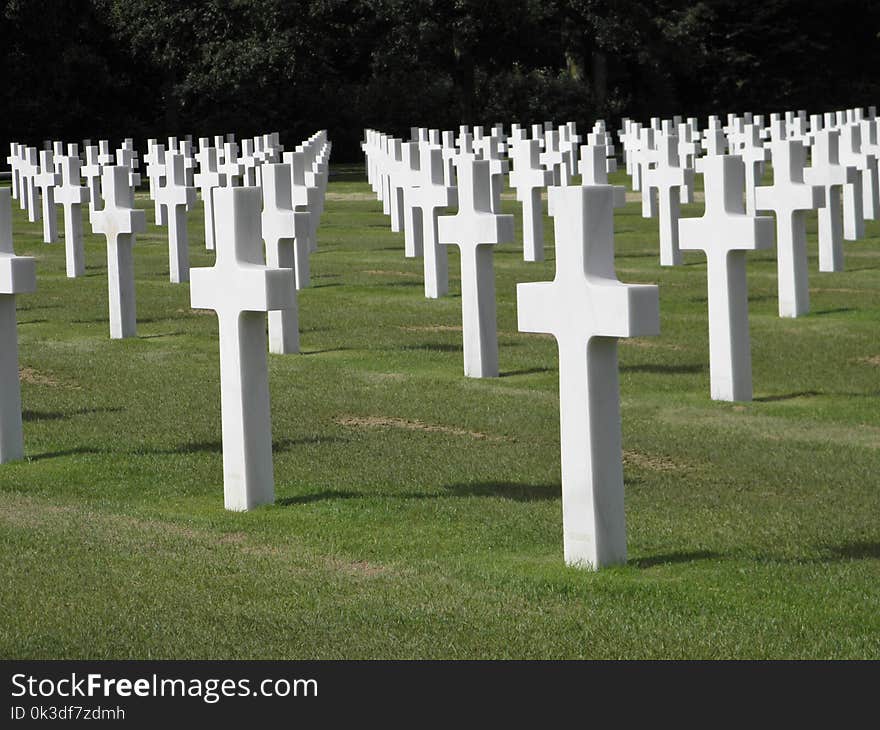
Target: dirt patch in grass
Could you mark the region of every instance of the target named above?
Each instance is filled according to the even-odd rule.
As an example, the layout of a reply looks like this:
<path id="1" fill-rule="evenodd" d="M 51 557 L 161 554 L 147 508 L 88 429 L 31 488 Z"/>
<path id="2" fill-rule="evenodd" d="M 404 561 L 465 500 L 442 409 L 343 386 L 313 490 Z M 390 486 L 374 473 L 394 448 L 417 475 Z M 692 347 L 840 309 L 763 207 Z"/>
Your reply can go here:
<path id="1" fill-rule="evenodd" d="M 426 423 L 421 421 L 394 417 L 376 416 L 367 416 L 363 417 L 345 415 L 334 418 L 334 422 L 340 425 L 353 428 L 394 428 L 415 431 L 420 431 L 460 436 L 466 436 L 477 439 L 495 441 L 510 441 L 510 438 L 453 427 Z"/>
<path id="2" fill-rule="evenodd" d="M 371 275 L 380 275 L 414 277 L 413 278 L 420 276 L 417 273 L 397 270 L 365 270 L 363 273 Z"/>
<path id="3" fill-rule="evenodd" d="M 873 366 L 880 367 L 880 355 L 875 355 L 873 356 L 865 357 L 857 359 L 856 362 Z"/>
<path id="4" fill-rule="evenodd" d="M 399 328 L 404 331 L 419 332 L 462 332 L 462 326 L 437 324 L 432 324 L 430 325 L 400 325 Z"/>
<path id="5" fill-rule="evenodd" d="M 384 575 L 390 572 L 388 568 L 384 566 L 363 560 L 359 560 L 351 561 L 334 557 L 327 560 L 328 567 L 354 577 L 365 577 L 370 578 Z"/>
<path id="6" fill-rule="evenodd" d="M 34 385 L 53 387 L 61 387 L 62 383 L 53 377 L 40 372 L 30 367 L 19 366 L 19 375 L 21 383 L 26 383 Z M 68 386 L 72 388 L 77 386 Z"/>
<path id="7" fill-rule="evenodd" d="M 623 465 L 640 468 L 653 471 L 679 471 L 685 469 L 684 466 L 666 457 L 647 454 L 641 452 L 629 450 L 623 450 Z"/>
<path id="8" fill-rule="evenodd" d="M 199 316 L 216 316 L 216 312 L 214 310 L 204 309 L 176 309 L 177 313 L 187 314 Z"/>
<path id="9" fill-rule="evenodd" d="M 664 349 L 678 351 L 686 349 L 680 345 L 671 342 L 648 338 L 623 338 L 619 340 L 619 344 L 645 349 Z"/>

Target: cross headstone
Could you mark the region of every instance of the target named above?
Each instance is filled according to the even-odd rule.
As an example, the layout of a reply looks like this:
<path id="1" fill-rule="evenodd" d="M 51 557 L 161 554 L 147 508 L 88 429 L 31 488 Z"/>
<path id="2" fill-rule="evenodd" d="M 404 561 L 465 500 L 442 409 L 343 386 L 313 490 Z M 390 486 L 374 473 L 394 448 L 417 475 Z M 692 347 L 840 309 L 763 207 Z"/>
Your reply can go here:
<path id="1" fill-rule="evenodd" d="M 845 224 L 844 237 L 852 240 L 865 237 L 865 218 L 874 219 L 877 213 L 878 201 L 876 193 L 878 186 L 877 176 L 878 172 L 877 159 L 871 152 L 870 136 L 863 138 L 863 128 L 860 121 L 854 121 L 844 127 L 841 133 L 839 156 L 841 164 L 856 168 L 859 173 L 857 183 L 844 187 L 844 218 Z M 847 220 L 852 222 L 847 236 Z M 853 110 L 857 115 L 859 110 Z"/>
<path id="2" fill-rule="evenodd" d="M 765 148 L 760 136 L 761 129 L 753 124 L 744 126 L 741 141 L 741 146 L 738 154 L 743 160 L 745 167 L 745 178 L 746 190 L 745 194 L 746 206 L 746 213 L 754 216 L 756 212 L 755 203 L 755 188 L 760 179 L 764 163 L 770 160 L 770 151 Z"/>
<path id="3" fill-rule="evenodd" d="M 304 213 L 308 218 L 308 226 L 303 229 L 296 227 L 295 260 L 296 284 L 297 289 L 304 289 L 310 285 L 310 272 L 309 255 L 313 249 L 312 242 L 312 237 L 315 226 L 312 222 L 312 218 L 317 215 L 318 205 L 317 199 L 320 195 L 320 191 L 316 188 L 307 185 L 305 179 L 305 171 L 306 163 L 305 154 L 299 150 L 292 152 L 284 152 L 282 156 L 285 164 L 290 165 L 291 177 L 292 199 L 294 210 L 298 213 Z"/>
<path id="4" fill-rule="evenodd" d="M 195 174 L 194 179 L 195 186 L 199 188 L 203 202 L 204 216 L 205 242 L 207 250 L 214 250 L 215 244 L 215 221 L 213 197 L 213 192 L 216 188 L 225 186 L 225 176 L 218 171 L 217 149 L 209 146 L 203 146 L 197 155 L 199 163 L 199 172 Z"/>
<path id="5" fill-rule="evenodd" d="M 43 229 L 43 239 L 45 243 L 53 243 L 57 241 L 57 218 L 55 209 L 54 194 L 55 187 L 60 183 L 60 177 L 55 171 L 55 167 L 52 152 L 48 150 L 43 150 L 39 153 L 40 159 L 40 171 L 34 179 L 36 186 L 41 190 Z"/>
<path id="6" fill-rule="evenodd" d="M 622 197 L 612 186 L 551 187 L 557 257 L 554 281 L 517 284 L 518 327 L 520 331 L 553 334 L 558 346 L 564 555 L 566 564 L 596 569 L 626 561 L 626 542 L 617 349 L 617 338 L 659 334 L 659 289 L 652 285 L 630 285 L 619 282 L 614 271 L 613 209 Z"/>
<path id="7" fill-rule="evenodd" d="M 24 456 L 16 312 L 15 295 L 36 290 L 35 259 L 31 257 L 15 256 L 12 235 L 11 191 L 0 187 L 0 464 L 19 459 Z"/>
<path id="8" fill-rule="evenodd" d="M 748 216 L 744 210 L 745 169 L 742 160 L 738 156 L 714 155 L 703 159 L 705 198 L 705 214 L 699 218 L 680 219 L 680 248 L 684 250 L 703 250 L 707 259 L 709 339 L 710 353 L 710 383 L 712 400 L 750 401 L 752 397 L 751 355 L 749 338 L 747 285 L 745 251 L 771 248 L 773 244 L 773 223 L 771 218 Z"/>
<path id="9" fill-rule="evenodd" d="M 880 170 L 878 166 L 880 162 L 880 143 L 878 143 L 878 132 L 876 120 L 863 119 L 859 123 L 861 131 L 861 138 L 864 169 L 863 170 L 863 188 L 864 214 L 866 219 L 873 220 L 880 218 Z"/>
<path id="10" fill-rule="evenodd" d="M 19 199 L 20 195 L 19 190 L 20 177 L 19 154 L 19 143 L 12 142 L 10 145 L 10 154 L 6 160 L 10 167 L 11 175 L 11 193 L 12 199 Z"/>
<path id="11" fill-rule="evenodd" d="M 824 203 L 824 188 L 804 183 L 804 172 L 806 161 L 806 150 L 802 143 L 795 140 L 777 139 L 770 142 L 773 167 L 773 185 L 757 187 L 755 191 L 756 206 L 758 210 L 773 210 L 776 218 L 776 242 L 778 265 L 778 308 L 780 317 L 796 317 L 809 312 L 808 262 L 806 232 L 806 211 L 822 207 Z"/>
<path id="12" fill-rule="evenodd" d="M 103 202 L 101 192 L 102 166 L 98 161 L 99 152 L 97 146 L 88 146 L 85 151 L 86 157 L 86 164 L 81 168 L 81 173 L 86 182 L 86 186 L 89 192 L 89 208 L 90 216 L 97 210 L 101 210 L 103 206 Z"/>
<path id="13" fill-rule="evenodd" d="M 93 233 L 105 235 L 107 243 L 110 337 L 116 339 L 136 336 L 136 309 L 133 250 L 136 234 L 146 230 L 145 211 L 135 209 L 128 169 L 110 164 L 102 169 L 101 189 L 104 195 L 104 204 L 101 210 L 93 211 L 90 216 Z"/>
<path id="14" fill-rule="evenodd" d="M 826 128 L 815 134 L 811 157 L 812 165 L 805 170 L 804 177 L 807 184 L 822 186 L 825 190 L 825 204 L 818 212 L 819 270 L 825 272 L 842 271 L 844 267 L 841 191 L 848 184 L 854 184 L 856 177 L 856 169 L 841 164 L 839 160 L 839 148 L 840 134 L 838 130 Z"/>
<path id="15" fill-rule="evenodd" d="M 218 165 L 218 170 L 225 177 L 227 187 L 237 186 L 241 184 L 241 178 L 243 174 L 243 166 L 238 160 L 238 146 L 233 142 L 227 142 L 224 146 L 224 162 Z"/>
<path id="16" fill-rule="evenodd" d="M 166 184 L 157 190 L 157 200 L 165 208 L 168 222 L 170 282 L 177 283 L 189 281 L 189 266 L 187 216 L 187 210 L 194 205 L 196 195 L 194 187 L 187 186 L 185 164 L 183 155 L 179 153 L 166 153 Z"/>
<path id="17" fill-rule="evenodd" d="M 656 165 L 659 159 L 659 150 L 657 146 L 657 138 L 659 136 L 654 128 L 643 128 L 639 131 L 641 136 L 638 151 L 638 162 L 641 169 L 640 175 L 642 196 L 641 203 L 641 214 L 643 218 L 652 218 L 658 215 L 657 197 L 652 189 L 647 185 L 648 171 Z"/>
<path id="18" fill-rule="evenodd" d="M 531 262 L 544 260 L 542 204 L 541 199 L 543 189 L 552 181 L 552 173 L 544 168 L 540 162 L 541 149 L 538 140 L 521 139 L 512 147 L 514 166 L 509 175 L 510 185 L 514 188 L 517 200 L 522 203 L 523 225 L 522 223 L 524 260 Z"/>
<path id="19" fill-rule="evenodd" d="M 446 185 L 443 167 L 442 150 L 439 146 L 428 145 L 422 147 L 419 152 L 418 185 L 410 190 L 410 202 L 414 209 L 418 209 L 421 222 L 425 297 L 430 298 L 438 298 L 448 293 L 448 271 L 447 248 L 438 244 L 438 210 L 456 205 L 456 188 Z"/>
<path id="20" fill-rule="evenodd" d="M 25 155 L 22 170 L 25 191 L 23 197 L 24 209 L 28 212 L 28 222 L 35 223 L 41 221 L 41 209 L 38 182 L 37 181 L 40 174 L 39 154 L 35 147 L 28 147 L 25 151 Z"/>
<path id="21" fill-rule="evenodd" d="M 660 136 L 656 167 L 646 171 L 643 186 L 643 195 L 652 195 L 656 189 L 659 202 L 660 263 L 664 266 L 680 265 L 682 258 L 678 243 L 678 223 L 680 215 L 680 187 L 693 185 L 694 170 L 681 166 L 679 159 L 677 135 L 669 133 Z"/>
<path id="22" fill-rule="evenodd" d="M 191 307 L 199 309 L 212 309 L 217 312 L 219 324 L 220 374 L 224 488 L 224 502 L 227 509 L 240 511 L 274 501 L 274 488 L 266 326 L 266 312 L 293 307 L 294 273 L 289 268 L 273 269 L 265 265 L 261 232 L 260 191 L 253 187 L 225 187 L 214 190 L 217 221 L 216 262 L 212 268 L 194 268 L 191 273 Z"/>
<path id="23" fill-rule="evenodd" d="M 165 181 L 166 162 L 165 157 L 166 153 L 164 145 L 158 143 L 152 138 L 148 143 L 148 151 L 144 158 L 146 165 L 146 172 L 149 183 L 149 194 L 154 203 L 154 220 L 156 225 L 167 225 L 167 220 L 165 214 L 165 209 L 160 203 L 157 196 L 158 191 Z"/>
<path id="24" fill-rule="evenodd" d="M 85 274 L 82 215 L 82 205 L 89 202 L 89 190 L 81 184 L 81 163 L 78 153 L 77 145 L 71 144 L 68 148 L 68 154 L 60 158 L 61 168 L 61 182 L 56 192 L 55 202 L 63 207 L 63 211 L 67 277 L 74 278 Z"/>
<path id="25" fill-rule="evenodd" d="M 289 164 L 264 164 L 261 171 L 261 184 L 263 189 L 262 234 L 266 247 L 266 262 L 269 267 L 297 270 L 297 257 L 308 257 L 309 214 L 304 212 L 296 212 L 293 206 L 291 169 Z M 268 312 L 269 351 L 276 354 L 299 353 L 298 313 L 295 276 L 291 282 L 293 307 Z"/>
<path id="26" fill-rule="evenodd" d="M 98 151 L 98 163 L 103 166 L 112 166 L 115 162 L 115 156 L 112 151 L 108 140 L 99 140 Z"/>
<path id="27" fill-rule="evenodd" d="M 420 160 L 418 142 L 409 142 L 402 145 L 403 163 L 400 169 L 401 178 L 404 188 L 404 241 L 405 247 L 404 254 L 408 259 L 423 256 L 423 242 L 424 238 L 422 221 L 419 209 L 413 206 L 413 191 L 419 185 L 421 180 L 419 170 Z"/>
<path id="28" fill-rule="evenodd" d="M 438 239 L 440 243 L 459 246 L 461 266 L 461 291 L 463 326 L 464 371 L 467 377 L 498 377 L 498 353 L 494 271 L 493 266 L 493 245 L 513 241 L 513 216 L 492 213 L 492 194 L 489 161 L 461 156 L 457 162 L 458 198 L 458 213 L 452 216 L 441 216 L 438 220 Z"/>

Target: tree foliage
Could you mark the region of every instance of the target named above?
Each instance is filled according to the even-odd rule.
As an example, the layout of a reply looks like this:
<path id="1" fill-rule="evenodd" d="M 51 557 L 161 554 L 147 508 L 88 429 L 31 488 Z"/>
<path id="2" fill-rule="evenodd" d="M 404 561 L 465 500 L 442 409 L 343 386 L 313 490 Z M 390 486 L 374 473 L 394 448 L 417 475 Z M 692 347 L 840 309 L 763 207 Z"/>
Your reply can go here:
<path id="1" fill-rule="evenodd" d="M 584 126 L 601 116 L 614 123 L 619 116 L 698 115 L 736 111 L 820 110 L 875 103 L 878 85 L 880 7 L 868 0 L 584 0 L 202 0 L 188 4 L 168 0 L 7 0 L 1 13 L 6 117 L 0 123 L 0 141 L 15 139 L 37 144 L 44 138 L 154 137 L 191 132 L 197 136 L 233 131 L 240 135 L 278 129 L 289 140 L 327 126 L 340 157 L 354 158 L 364 125 L 403 133 L 413 124 L 454 129 L 459 123 L 532 122 L 574 119 Z"/>

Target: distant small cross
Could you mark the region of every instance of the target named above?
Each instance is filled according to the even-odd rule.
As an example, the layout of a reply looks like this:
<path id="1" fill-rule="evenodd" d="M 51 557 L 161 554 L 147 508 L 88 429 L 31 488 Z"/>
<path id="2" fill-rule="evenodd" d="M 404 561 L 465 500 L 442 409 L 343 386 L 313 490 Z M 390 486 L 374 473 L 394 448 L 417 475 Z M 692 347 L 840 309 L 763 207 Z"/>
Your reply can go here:
<path id="1" fill-rule="evenodd" d="M 129 178 L 130 170 L 119 166 L 109 165 L 102 169 L 101 189 L 104 195 L 104 204 L 101 210 L 91 212 L 90 217 L 93 233 L 104 235 L 107 241 L 110 335 L 114 339 L 136 336 L 136 310 L 133 251 L 136 233 L 146 231 L 145 211 L 135 209 L 132 191 Z"/>
<path id="2" fill-rule="evenodd" d="M 168 222 L 169 252 L 169 274 L 171 283 L 179 283 L 189 281 L 189 264 L 187 218 L 187 210 L 194 206 L 196 198 L 195 188 L 187 185 L 185 162 L 184 156 L 179 153 L 166 153 L 165 185 L 157 190 L 157 201 L 165 208 Z"/>
<path id="3" fill-rule="evenodd" d="M 214 250 L 215 244 L 215 222 L 213 198 L 212 194 L 214 189 L 225 186 L 225 176 L 219 172 L 218 166 L 217 149 L 209 146 L 202 146 L 197 156 L 199 164 L 199 172 L 194 175 L 194 184 L 200 190 L 203 203 L 205 226 L 205 242 L 207 250 Z"/>
<path id="4" fill-rule="evenodd" d="M 266 260 L 269 267 L 297 270 L 297 257 L 309 257 L 308 242 L 309 214 L 304 212 L 296 212 L 293 207 L 291 165 L 267 163 L 263 166 L 261 180 L 263 195 L 262 234 L 266 247 Z M 299 353 L 298 313 L 295 276 L 291 282 L 293 307 L 269 312 L 269 351 L 276 354 Z"/>
<path id="5" fill-rule="evenodd" d="M 752 381 L 748 318 L 748 303 L 745 251 L 771 248 L 774 242 L 772 218 L 748 216 L 744 211 L 743 196 L 745 181 L 744 163 L 738 156 L 714 155 L 703 159 L 705 198 L 705 214 L 699 218 L 680 219 L 680 248 L 684 250 L 702 250 L 706 253 L 707 262 L 711 397 L 716 400 L 747 401 L 752 400 Z"/>
<path id="6" fill-rule="evenodd" d="M 819 270 L 825 272 L 844 270 L 843 245 L 843 210 L 841 202 L 841 192 L 845 186 L 855 184 L 857 176 L 855 168 L 841 164 L 839 158 L 840 131 L 826 128 L 816 133 L 811 156 L 813 165 L 805 170 L 804 179 L 807 184 L 822 186 L 825 190 L 825 206 L 818 210 Z"/>
<path id="7" fill-rule="evenodd" d="M 778 307 L 780 317 L 795 317 L 809 312 L 808 266 L 805 211 L 823 207 L 824 203 L 824 187 L 807 185 L 804 181 L 804 172 L 806 161 L 806 150 L 800 141 L 780 139 L 770 143 L 773 165 L 773 184 L 769 186 L 760 186 L 755 189 L 755 203 L 758 210 L 773 210 L 776 218 L 776 242 L 778 265 Z"/>
<path id="8" fill-rule="evenodd" d="M 60 157 L 61 182 L 56 191 L 56 204 L 62 205 L 65 231 L 66 272 L 69 279 L 84 275 L 85 271 L 82 218 L 82 205 L 89 201 L 89 189 L 81 185 L 81 162 L 77 152 L 77 146 L 73 144 L 68 147 L 68 155 Z"/>
<path id="9" fill-rule="evenodd" d="M 509 175 L 510 186 L 514 189 L 517 200 L 522 203 L 523 226 L 523 249 L 524 261 L 544 261 L 542 199 L 542 191 L 552 182 L 553 174 L 544 168 L 540 161 L 541 153 L 539 140 L 522 138 L 516 141 L 515 145 L 511 147 L 513 156 L 513 169 Z"/>
<path id="10" fill-rule="evenodd" d="M 643 187 L 643 195 L 651 195 L 653 190 L 657 190 L 659 206 L 660 262 L 662 266 L 671 266 L 680 264 L 682 259 L 679 247 L 678 224 L 680 213 L 680 188 L 693 185 L 694 170 L 681 166 L 679 158 L 677 135 L 669 133 L 660 136 L 656 167 L 646 171 Z"/>
<path id="11" fill-rule="evenodd" d="M 464 372 L 467 377 L 498 377 L 498 354 L 493 249 L 493 245 L 513 241 L 513 216 L 492 213 L 492 194 L 489 161 L 460 157 L 457 164 L 458 196 L 458 211 L 455 215 L 438 217 L 438 239 L 441 244 L 457 245 L 460 251 L 463 330 Z"/>

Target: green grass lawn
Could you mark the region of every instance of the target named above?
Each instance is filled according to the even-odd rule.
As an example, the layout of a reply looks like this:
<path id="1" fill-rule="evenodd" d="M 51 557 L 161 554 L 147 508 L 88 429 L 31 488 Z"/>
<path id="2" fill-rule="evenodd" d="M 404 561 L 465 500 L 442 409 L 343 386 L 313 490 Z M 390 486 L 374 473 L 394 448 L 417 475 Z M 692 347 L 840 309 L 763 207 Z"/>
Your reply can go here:
<path id="1" fill-rule="evenodd" d="M 313 287 L 299 293 L 302 355 L 269 356 L 277 502 L 245 514 L 223 510 L 217 324 L 213 313 L 189 309 L 189 286 L 168 283 L 167 230 L 154 227 L 150 202 L 140 195 L 150 226 L 136 243 L 138 339 L 109 340 L 105 244 L 87 235 L 87 276 L 76 281 L 65 278 L 63 242 L 47 246 L 13 201 L 16 252 L 38 258 L 38 292 L 17 298 L 27 460 L 0 466 L 0 655 L 9 658 L 722 658 L 729 657 L 880 658 L 880 222 L 868 222 L 868 240 L 846 243 L 846 273 L 818 274 L 814 216 L 810 220 L 811 314 L 793 321 L 777 317 L 775 254 L 762 251 L 748 256 L 755 401 L 746 405 L 709 400 L 705 259 L 686 253 L 684 266 L 660 269 L 656 221 L 641 219 L 638 202 L 616 212 L 616 267 L 622 282 L 660 284 L 661 335 L 619 345 L 629 564 L 595 574 L 563 566 L 562 552 L 556 347 L 551 338 L 517 333 L 515 283 L 553 278 L 552 245 L 546 263 L 523 263 L 520 243 L 498 246 L 495 257 L 501 378 L 480 381 L 462 377 L 458 255 L 450 254 L 451 295 L 435 302 L 423 297 L 421 261 L 404 259 L 402 234 L 394 234 L 375 200 L 328 200 L 312 262 Z M 190 214 L 191 265 L 208 266 L 200 206 Z M 337 167 L 330 193 L 367 192 L 358 169 Z"/>

